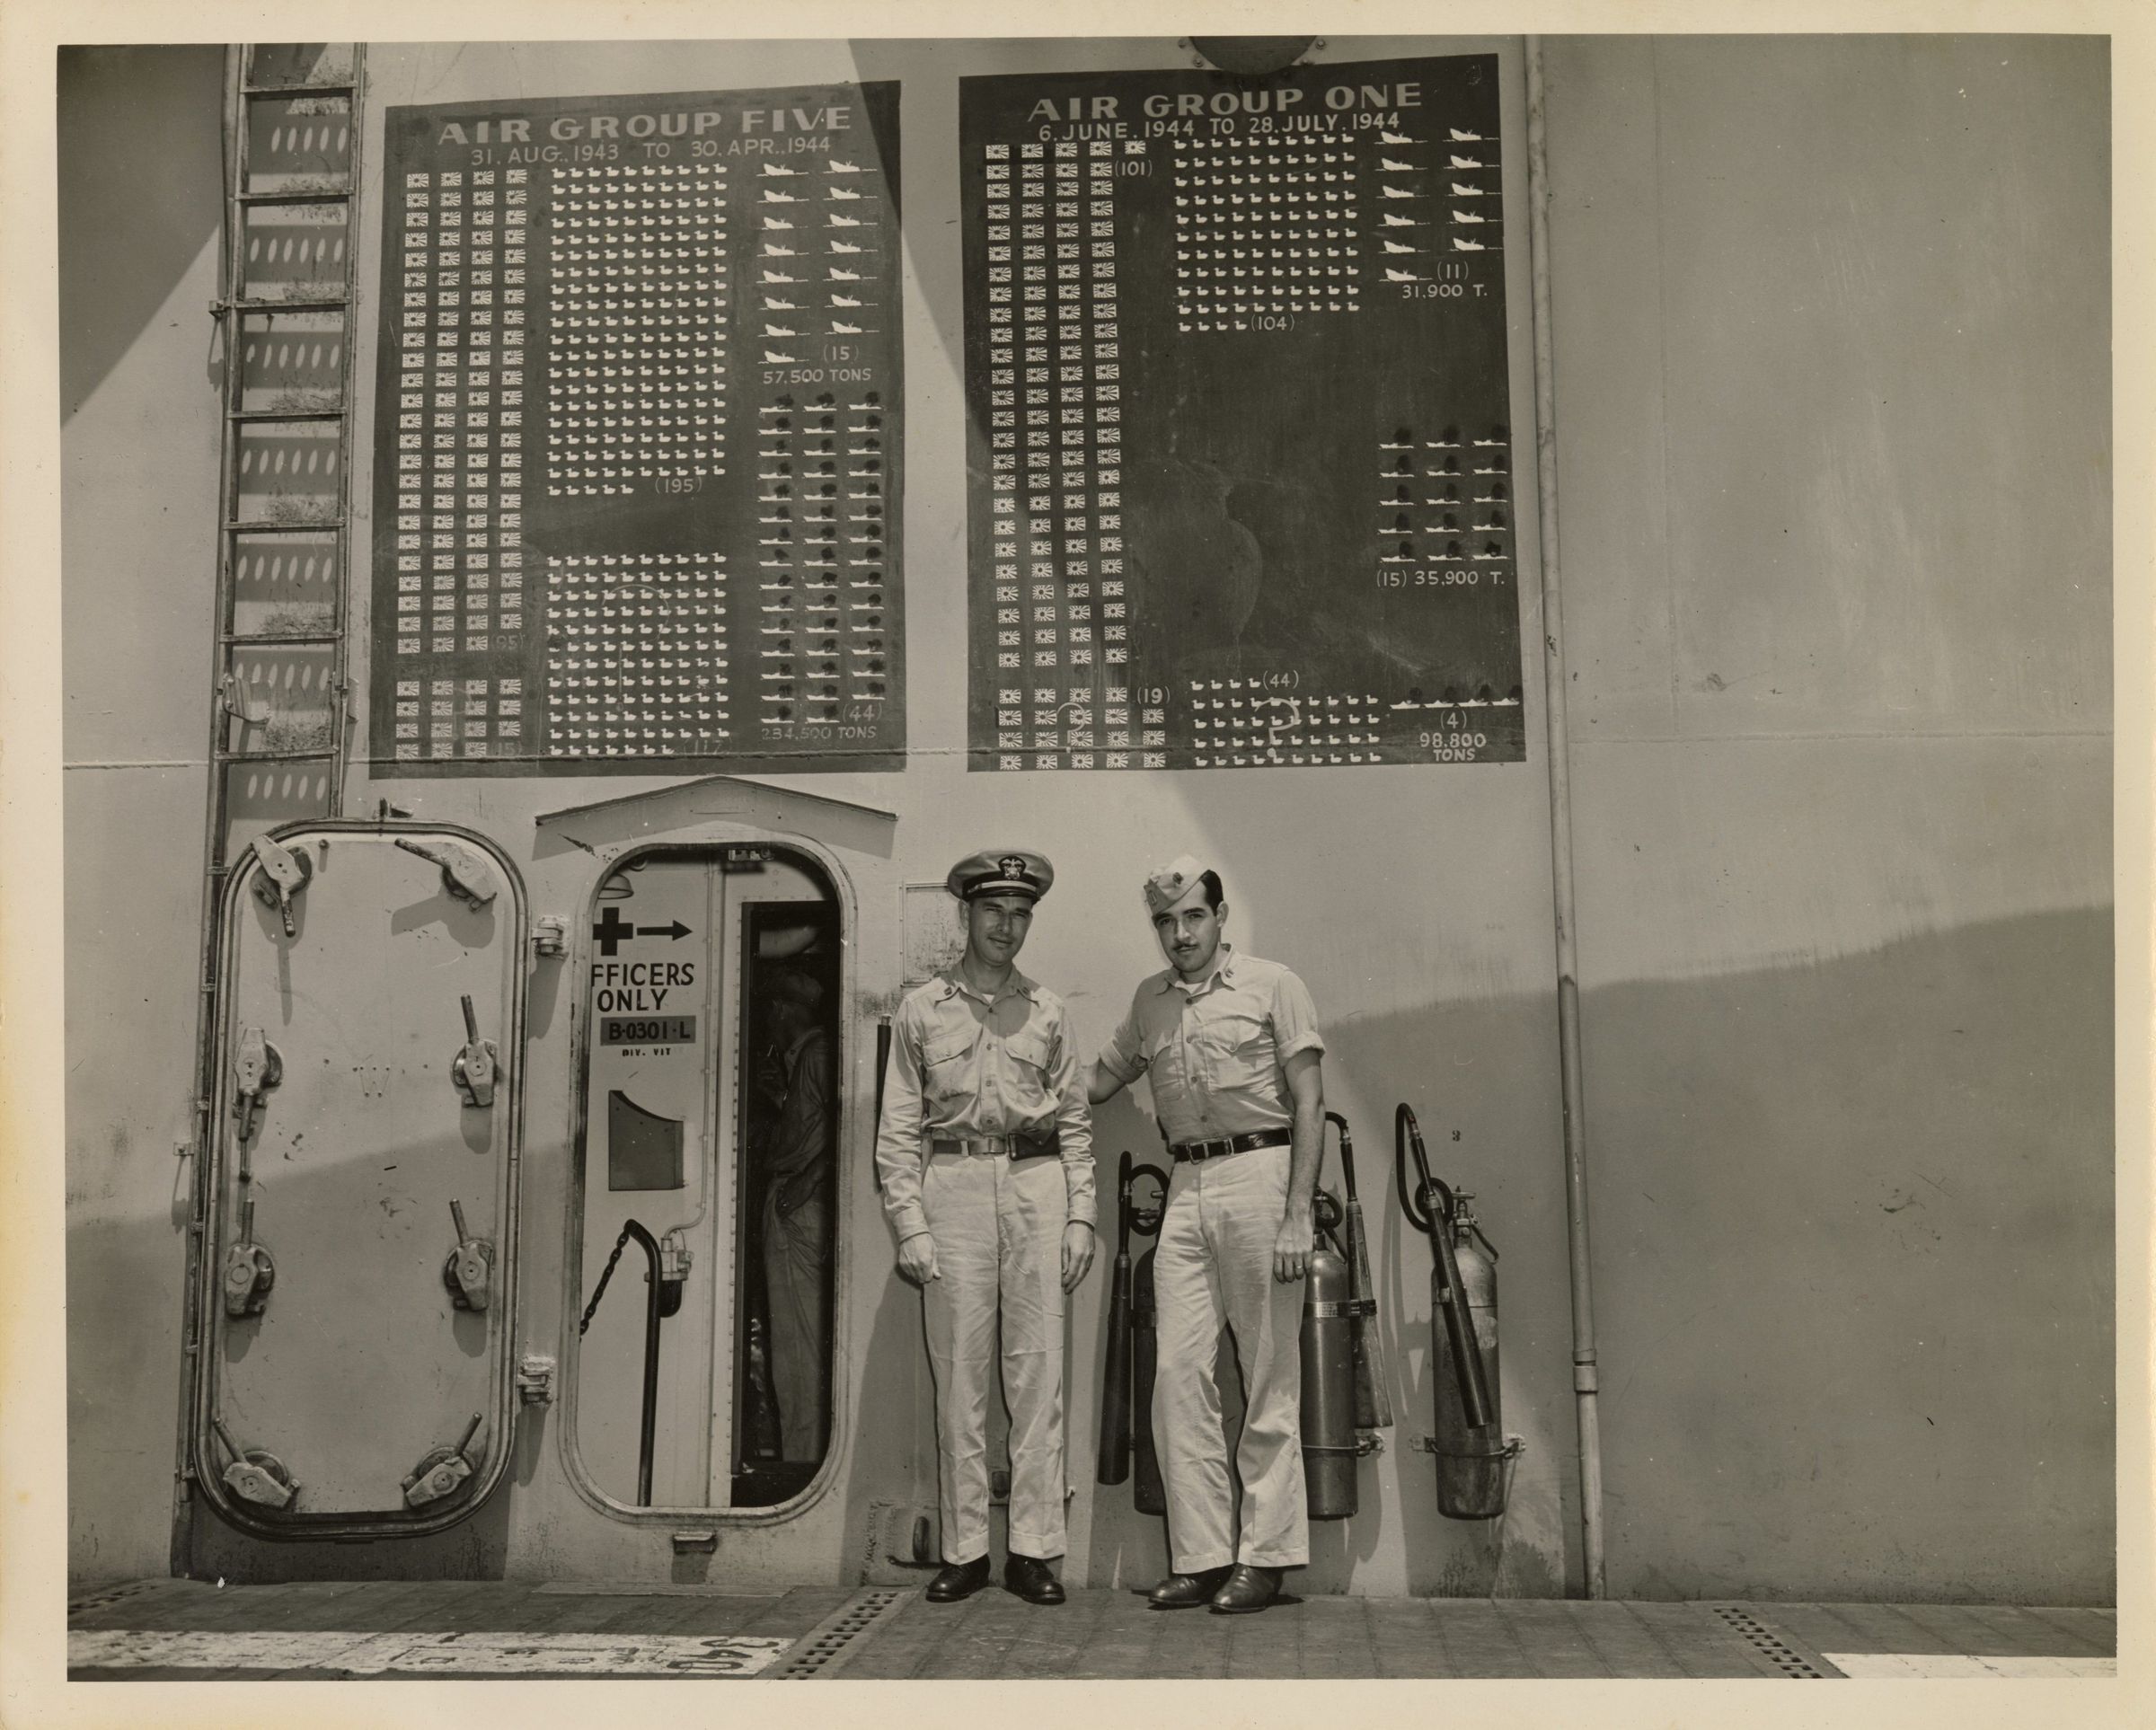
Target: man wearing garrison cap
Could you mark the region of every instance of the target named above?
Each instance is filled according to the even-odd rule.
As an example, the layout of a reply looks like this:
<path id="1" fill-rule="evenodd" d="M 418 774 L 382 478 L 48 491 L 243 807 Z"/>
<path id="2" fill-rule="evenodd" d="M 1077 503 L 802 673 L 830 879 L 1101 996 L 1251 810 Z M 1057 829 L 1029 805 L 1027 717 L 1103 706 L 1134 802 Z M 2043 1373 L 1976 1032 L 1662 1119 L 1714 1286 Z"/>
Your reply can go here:
<path id="1" fill-rule="evenodd" d="M 1307 1513 L 1300 1442 L 1300 1328 L 1303 1281 L 1313 1240 L 1313 1192 L 1322 1144 L 1321 1039 L 1310 994 L 1294 973 L 1222 941 L 1228 910 L 1218 874 L 1186 855 L 1150 874 L 1143 890 L 1157 940 L 1171 967 L 1139 984 L 1128 1013 L 1100 1053 L 1088 1092 L 1097 1104 L 1144 1073 L 1174 1161 L 1154 1255 L 1157 1366 L 1153 1391 L 1153 1436 L 1165 1487 L 1171 1571 L 1151 1593 L 1152 1607 L 1243 1613 L 1262 1610 L 1277 1594 L 1282 1569 L 1308 1563 Z M 1214 1364 L 1222 1324 L 1233 1332 L 1247 1398 L 1233 1478 L 1229 1473 Z M 1240 1533 L 1233 1492 L 1241 1484 Z"/>
<path id="2" fill-rule="evenodd" d="M 962 905 L 967 937 L 960 960 L 902 999 L 896 1019 L 875 1154 L 902 1273 L 923 1287 L 928 1346 L 936 1388 L 943 1566 L 924 1593 L 933 1603 L 963 1600 L 986 1583 L 990 1574 L 985 1417 L 1000 1328 L 1003 1390 L 1012 1425 L 1006 1587 L 1033 1603 L 1062 1603 L 1065 1594 L 1047 1561 L 1065 1553 L 1064 1328 L 1065 1298 L 1092 1263 L 1095 1213 L 1089 1111 L 1064 1002 L 1014 967 L 1038 903 L 1055 880 L 1049 861 L 1029 850 L 1000 849 L 970 855 L 952 868 L 946 885 Z"/>

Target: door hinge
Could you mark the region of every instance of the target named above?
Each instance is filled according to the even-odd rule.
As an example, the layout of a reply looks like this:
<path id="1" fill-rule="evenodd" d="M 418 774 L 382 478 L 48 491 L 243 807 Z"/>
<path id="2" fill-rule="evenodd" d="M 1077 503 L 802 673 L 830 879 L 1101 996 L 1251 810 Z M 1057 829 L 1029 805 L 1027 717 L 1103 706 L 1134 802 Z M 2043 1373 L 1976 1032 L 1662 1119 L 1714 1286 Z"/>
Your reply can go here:
<path id="1" fill-rule="evenodd" d="M 543 1405 L 552 1401 L 556 1363 L 552 1357 L 541 1355 L 528 1355 L 520 1359 L 516 1376 L 517 1386 L 521 1400 L 526 1405 Z"/>

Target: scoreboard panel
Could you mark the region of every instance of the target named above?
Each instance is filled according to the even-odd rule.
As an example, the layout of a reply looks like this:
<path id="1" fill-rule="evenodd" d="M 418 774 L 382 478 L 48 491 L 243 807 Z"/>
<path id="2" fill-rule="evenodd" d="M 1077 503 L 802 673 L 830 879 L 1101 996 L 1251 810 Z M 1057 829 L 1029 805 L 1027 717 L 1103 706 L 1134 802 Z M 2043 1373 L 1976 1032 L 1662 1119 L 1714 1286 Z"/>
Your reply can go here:
<path id="1" fill-rule="evenodd" d="M 1298 68 L 1257 83 L 1197 71 L 963 79 L 960 123 L 969 493 L 969 763 L 976 770 L 1198 768 L 1513 761 L 1524 757 L 1514 435 L 1510 424 L 1504 274 L 1506 235 L 1497 57 L 1483 55 Z"/>
<path id="2" fill-rule="evenodd" d="M 378 772 L 420 775 L 899 767 L 903 761 L 902 410 L 897 85 L 879 84 L 394 108 L 387 110 L 373 577 L 370 754 Z"/>

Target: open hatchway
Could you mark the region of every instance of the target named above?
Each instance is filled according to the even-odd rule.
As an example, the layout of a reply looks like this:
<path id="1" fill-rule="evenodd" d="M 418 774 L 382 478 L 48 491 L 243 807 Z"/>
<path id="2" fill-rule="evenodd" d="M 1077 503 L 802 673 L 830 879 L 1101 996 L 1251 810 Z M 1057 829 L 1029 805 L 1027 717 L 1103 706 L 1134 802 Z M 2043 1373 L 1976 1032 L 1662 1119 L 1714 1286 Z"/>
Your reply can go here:
<path id="1" fill-rule="evenodd" d="M 641 850 L 613 865 L 593 901 L 581 1054 L 581 1131 L 570 1249 L 570 1474 L 608 1512 L 734 1510 L 763 1515 L 801 1498 L 831 1453 L 835 1424 L 834 1296 L 840 1226 L 835 1178 L 844 931 L 841 899 L 832 872 L 805 850 L 763 843 Z"/>

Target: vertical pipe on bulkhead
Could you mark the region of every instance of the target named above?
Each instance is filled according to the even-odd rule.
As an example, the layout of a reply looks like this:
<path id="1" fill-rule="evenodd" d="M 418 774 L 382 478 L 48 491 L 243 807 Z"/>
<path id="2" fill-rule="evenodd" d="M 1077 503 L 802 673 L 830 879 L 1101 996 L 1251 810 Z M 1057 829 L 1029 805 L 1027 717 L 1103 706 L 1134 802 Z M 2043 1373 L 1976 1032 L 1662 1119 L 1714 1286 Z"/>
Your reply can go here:
<path id="1" fill-rule="evenodd" d="M 1526 38 L 1530 225 L 1542 637 L 1563 1131 L 1573 1330 L 1573 1379 L 1578 1440 L 1585 1590 L 1590 1600 L 1605 1596 L 1596 1348 L 1594 1333 L 1570 812 L 1568 730 L 1559 554 L 1546 110 L 1541 40 Z"/>

